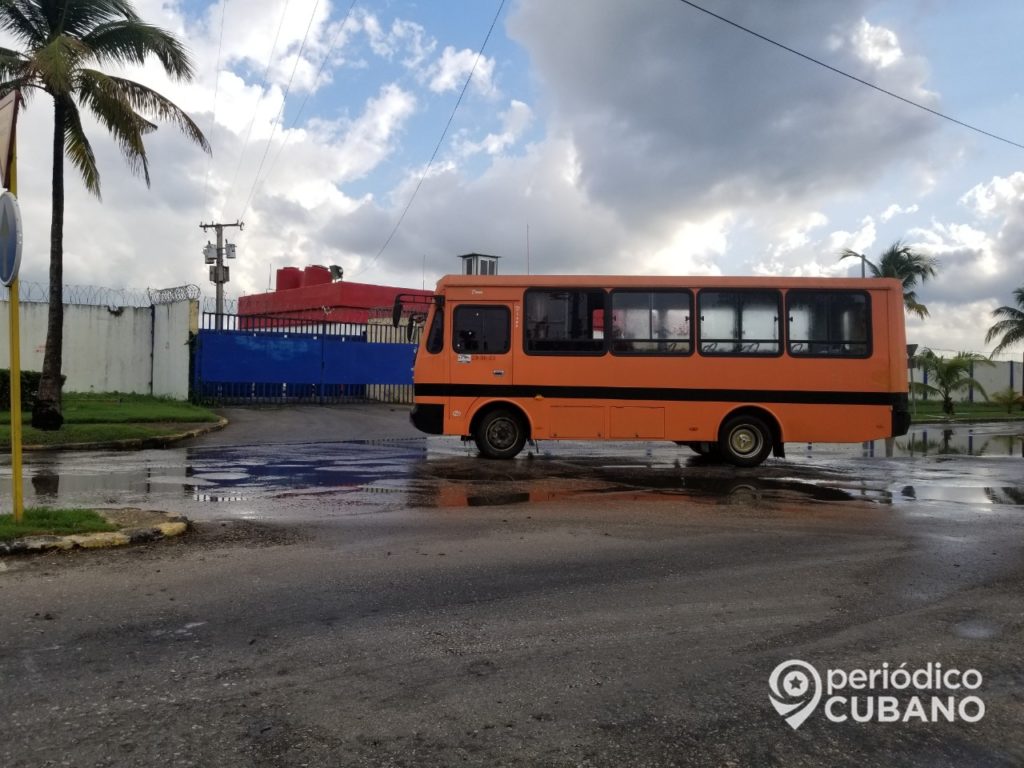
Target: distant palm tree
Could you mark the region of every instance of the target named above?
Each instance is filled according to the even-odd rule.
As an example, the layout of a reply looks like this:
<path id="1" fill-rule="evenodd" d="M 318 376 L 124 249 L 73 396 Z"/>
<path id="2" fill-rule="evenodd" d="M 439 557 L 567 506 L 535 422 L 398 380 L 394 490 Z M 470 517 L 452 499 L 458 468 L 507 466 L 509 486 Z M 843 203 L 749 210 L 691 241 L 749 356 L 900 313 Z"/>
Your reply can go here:
<path id="1" fill-rule="evenodd" d="M 927 317 L 929 313 L 926 306 L 918 302 L 915 289 L 919 283 L 923 283 L 935 276 L 938 263 L 937 258 L 916 252 L 909 246 L 897 240 L 882 254 L 877 263 L 871 261 L 863 255 L 849 249 L 844 249 L 840 254 L 840 259 L 853 258 L 860 259 L 872 276 L 878 278 L 894 278 L 900 280 L 903 286 L 903 296 L 906 309 L 922 318 Z"/>
<path id="2" fill-rule="evenodd" d="M 91 67 L 106 66 L 143 65 L 150 56 L 155 56 L 169 76 L 186 82 L 194 77 L 191 60 L 182 44 L 171 34 L 141 21 L 130 0 L 0 0 L 0 28 L 14 38 L 23 50 L 0 49 L 0 98 L 16 90 L 28 98 L 34 90 L 45 92 L 54 103 L 52 202 L 50 239 L 49 310 L 41 379 L 33 410 L 32 425 L 42 429 L 58 429 L 64 420 L 61 411 L 61 363 L 63 339 L 63 293 L 64 154 L 81 175 L 88 190 L 99 197 L 100 179 L 93 150 L 83 130 L 80 109 L 87 109 L 112 134 L 133 173 L 141 174 L 149 186 L 150 177 L 143 137 L 157 128 L 146 116 L 173 123 L 190 139 L 209 153 L 207 139 L 187 114 L 159 93 L 131 80 L 107 74 Z"/>
<path id="3" fill-rule="evenodd" d="M 1008 387 L 995 393 L 990 396 L 990 401 L 1006 407 L 1008 414 L 1012 413 L 1013 406 L 1018 405 L 1024 408 L 1024 395 L 1018 392 L 1012 387 Z"/>
<path id="4" fill-rule="evenodd" d="M 986 357 L 977 353 L 961 352 L 950 358 L 942 358 L 929 349 L 925 349 L 915 358 L 918 365 L 926 372 L 928 383 L 915 382 L 913 386 L 917 393 L 935 395 L 942 398 L 943 413 L 954 415 L 955 411 L 952 395 L 969 388 L 976 390 L 987 400 L 988 396 L 984 388 L 972 375 L 973 367 L 977 365 L 994 366 L 993 362 Z"/>
<path id="5" fill-rule="evenodd" d="M 1001 336 L 999 343 L 993 350 L 993 354 L 999 353 L 1016 344 L 1024 341 L 1024 285 L 1014 290 L 1014 294 L 1017 307 L 1005 306 L 1000 307 L 993 311 L 992 316 L 999 319 L 988 331 L 985 340 L 988 343 Z"/>

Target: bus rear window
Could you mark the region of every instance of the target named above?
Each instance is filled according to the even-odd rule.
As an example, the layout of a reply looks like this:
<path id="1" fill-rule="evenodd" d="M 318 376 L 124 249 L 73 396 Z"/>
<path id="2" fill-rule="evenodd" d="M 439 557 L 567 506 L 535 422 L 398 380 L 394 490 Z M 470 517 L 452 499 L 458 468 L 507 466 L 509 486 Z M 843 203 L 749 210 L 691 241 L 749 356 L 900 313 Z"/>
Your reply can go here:
<path id="1" fill-rule="evenodd" d="M 787 293 L 788 326 L 787 337 L 789 354 L 796 356 L 844 357 L 867 357 L 870 353 L 870 322 L 869 301 L 866 293 L 845 291 L 818 291 L 794 290 Z"/>
<path id="2" fill-rule="evenodd" d="M 704 290 L 699 293 L 698 302 L 700 321 L 700 352 L 704 355 L 776 355 L 781 354 L 779 320 L 781 306 L 780 295 L 777 291 L 759 290 Z"/>
<path id="3" fill-rule="evenodd" d="M 604 342 L 605 292 L 601 290 L 529 290 L 525 296 L 525 349 L 527 353 L 540 354 L 604 354 Z"/>

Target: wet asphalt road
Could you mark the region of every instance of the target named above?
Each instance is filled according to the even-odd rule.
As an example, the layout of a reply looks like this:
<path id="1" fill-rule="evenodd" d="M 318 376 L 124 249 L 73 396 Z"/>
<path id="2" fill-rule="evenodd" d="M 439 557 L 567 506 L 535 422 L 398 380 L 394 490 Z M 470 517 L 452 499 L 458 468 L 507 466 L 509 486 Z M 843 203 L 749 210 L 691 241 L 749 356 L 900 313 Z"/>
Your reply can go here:
<path id="1" fill-rule="evenodd" d="M 504 464 L 479 460 L 457 440 L 417 437 L 400 410 L 375 408 L 233 411 L 231 428 L 165 452 L 29 455 L 26 470 L 28 503 L 145 506 L 189 514 L 198 530 L 182 539 L 133 549 L 9 559 L 0 562 L 0 765 L 332 766 L 337 765 L 1024 765 L 1024 542 L 1024 461 L 1020 436 L 1003 427 L 919 430 L 886 454 L 885 446 L 786 446 L 791 458 L 744 471 L 700 463 L 687 450 L 660 444 L 545 444 L 531 457 Z M 831 723 L 819 708 L 794 732 L 770 706 L 768 680 L 776 664 L 800 658 L 823 670 L 938 663 L 981 671 L 985 717 L 977 723 Z"/>

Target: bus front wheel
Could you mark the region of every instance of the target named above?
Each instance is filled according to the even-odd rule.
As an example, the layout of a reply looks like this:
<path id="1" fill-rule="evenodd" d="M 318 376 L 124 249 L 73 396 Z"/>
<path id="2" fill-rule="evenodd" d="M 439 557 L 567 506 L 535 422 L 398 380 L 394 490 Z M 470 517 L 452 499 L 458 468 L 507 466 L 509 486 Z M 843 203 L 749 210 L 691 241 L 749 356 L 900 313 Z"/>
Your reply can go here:
<path id="1" fill-rule="evenodd" d="M 772 434 L 766 423 L 759 417 L 747 414 L 740 414 L 729 419 L 722 425 L 718 447 L 719 452 L 728 462 L 740 467 L 753 467 L 762 463 L 772 449 Z"/>
<path id="2" fill-rule="evenodd" d="M 474 433 L 474 439 L 480 452 L 484 457 L 492 459 L 512 459 L 523 449 L 527 438 L 525 426 L 521 418 L 516 414 L 504 409 L 497 409 L 486 414 L 480 421 Z"/>

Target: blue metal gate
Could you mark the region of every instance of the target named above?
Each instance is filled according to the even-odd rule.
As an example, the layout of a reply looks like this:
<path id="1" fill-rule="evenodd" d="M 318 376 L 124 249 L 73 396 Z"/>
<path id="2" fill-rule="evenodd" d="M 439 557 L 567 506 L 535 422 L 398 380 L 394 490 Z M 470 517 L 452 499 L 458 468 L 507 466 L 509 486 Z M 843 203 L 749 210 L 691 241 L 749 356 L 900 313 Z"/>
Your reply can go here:
<path id="1" fill-rule="evenodd" d="M 320 323 L 249 316 L 222 316 L 222 329 L 217 329 L 214 313 L 204 313 L 202 327 L 194 339 L 193 354 L 192 397 L 195 401 L 215 403 L 266 402 L 338 402 L 350 400 L 371 400 L 412 403 L 412 369 L 416 346 L 406 339 L 406 329 L 380 324 Z"/>

